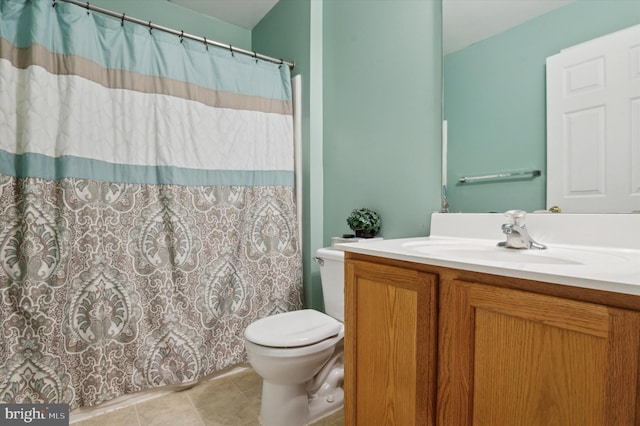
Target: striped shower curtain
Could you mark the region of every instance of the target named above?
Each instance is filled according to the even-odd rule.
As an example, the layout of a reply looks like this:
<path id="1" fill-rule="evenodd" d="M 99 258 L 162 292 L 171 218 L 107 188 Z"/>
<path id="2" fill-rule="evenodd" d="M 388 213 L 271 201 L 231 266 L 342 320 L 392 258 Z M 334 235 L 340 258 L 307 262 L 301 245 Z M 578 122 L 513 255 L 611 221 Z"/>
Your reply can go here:
<path id="1" fill-rule="evenodd" d="M 206 375 L 245 361 L 243 330 L 258 317 L 300 308 L 302 275 L 294 193 L 292 101 L 288 66 L 273 64 L 90 12 L 78 6 L 46 0 L 0 0 L 0 403 L 68 403 L 72 408 L 95 405 L 122 395 L 159 386 L 194 382 Z"/>

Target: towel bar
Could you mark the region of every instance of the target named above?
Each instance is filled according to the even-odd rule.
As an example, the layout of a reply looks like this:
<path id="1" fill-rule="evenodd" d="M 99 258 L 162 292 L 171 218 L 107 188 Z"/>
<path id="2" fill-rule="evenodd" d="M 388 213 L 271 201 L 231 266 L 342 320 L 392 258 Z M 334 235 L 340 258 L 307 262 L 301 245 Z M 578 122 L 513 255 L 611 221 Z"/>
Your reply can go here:
<path id="1" fill-rule="evenodd" d="M 529 171 L 524 171 L 506 172 L 490 174 L 478 176 L 464 176 L 459 178 L 458 181 L 461 183 L 467 183 L 479 181 L 487 181 L 507 179 L 514 178 L 525 178 L 532 177 L 530 178 L 541 176 L 541 170 L 531 170 Z"/>

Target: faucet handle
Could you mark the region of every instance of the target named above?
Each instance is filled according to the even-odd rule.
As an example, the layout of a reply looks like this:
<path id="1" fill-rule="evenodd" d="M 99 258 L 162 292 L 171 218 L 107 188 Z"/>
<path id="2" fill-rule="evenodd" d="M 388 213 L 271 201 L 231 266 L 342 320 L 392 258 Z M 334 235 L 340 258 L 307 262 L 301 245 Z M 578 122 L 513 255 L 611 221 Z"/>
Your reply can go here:
<path id="1" fill-rule="evenodd" d="M 504 213 L 505 216 L 510 220 L 512 224 L 519 226 L 525 225 L 524 224 L 525 219 L 526 215 L 526 212 L 522 210 L 509 210 Z"/>

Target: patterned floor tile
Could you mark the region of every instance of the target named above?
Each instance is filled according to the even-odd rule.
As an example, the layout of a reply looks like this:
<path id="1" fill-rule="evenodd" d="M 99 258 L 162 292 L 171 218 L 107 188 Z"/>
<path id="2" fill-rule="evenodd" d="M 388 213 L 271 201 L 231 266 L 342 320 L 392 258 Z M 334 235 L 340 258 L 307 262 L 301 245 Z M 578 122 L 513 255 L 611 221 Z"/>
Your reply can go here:
<path id="1" fill-rule="evenodd" d="M 139 426 L 140 424 L 138 420 L 136 409 L 134 406 L 131 406 L 114 411 L 79 422 L 73 423 L 74 426 Z"/>
<path id="2" fill-rule="evenodd" d="M 186 393 L 188 391 L 177 392 L 135 405 L 141 425 L 158 426 L 170 425 L 195 426 L 203 426 L 202 421 Z"/>
<path id="3" fill-rule="evenodd" d="M 82 421 L 72 423 L 73 426 L 229 426 L 259 426 L 259 416 L 262 386 L 262 379 L 250 368 L 202 383 L 192 388 L 159 397 Z M 344 422 L 343 409 L 313 423 L 312 426 L 342 426 Z"/>
<path id="4" fill-rule="evenodd" d="M 259 405 L 249 401 L 232 381 L 228 380 L 223 382 L 217 383 L 213 382 L 207 386 L 199 386 L 189 391 L 189 395 L 200 416 L 203 420 L 205 425 L 226 426 L 247 424 L 257 418 L 259 410 Z"/>

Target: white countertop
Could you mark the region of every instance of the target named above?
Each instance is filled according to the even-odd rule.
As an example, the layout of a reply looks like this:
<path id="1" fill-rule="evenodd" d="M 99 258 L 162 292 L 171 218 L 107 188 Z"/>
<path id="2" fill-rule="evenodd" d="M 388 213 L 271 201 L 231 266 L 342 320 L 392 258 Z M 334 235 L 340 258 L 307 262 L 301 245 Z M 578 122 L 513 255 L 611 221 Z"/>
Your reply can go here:
<path id="1" fill-rule="evenodd" d="M 337 244 L 335 248 L 351 252 L 437 266 L 547 282 L 635 295 L 640 295 L 640 215 L 549 215 L 529 221 L 534 215 L 527 215 L 529 233 L 539 242 L 547 245 L 548 250 L 516 250 L 496 247 L 497 242 L 503 240 L 498 226 L 505 221 L 503 215 L 445 214 L 433 214 L 432 219 L 432 231 L 429 237 L 390 239 Z M 477 231 L 477 226 L 487 226 L 489 238 L 477 238 L 487 236 Z M 459 236 L 466 229 L 474 230 L 472 238 Z M 584 216 L 601 216 L 591 222 Z M 584 236 L 589 232 L 600 233 L 601 236 Z M 566 244 L 573 239 L 584 244 Z M 580 238 L 572 238 L 572 233 L 580 232 Z M 578 221 L 582 228 L 571 227 Z M 545 240 L 535 235 L 547 236 Z M 498 231 L 494 229 L 497 223 Z"/>

